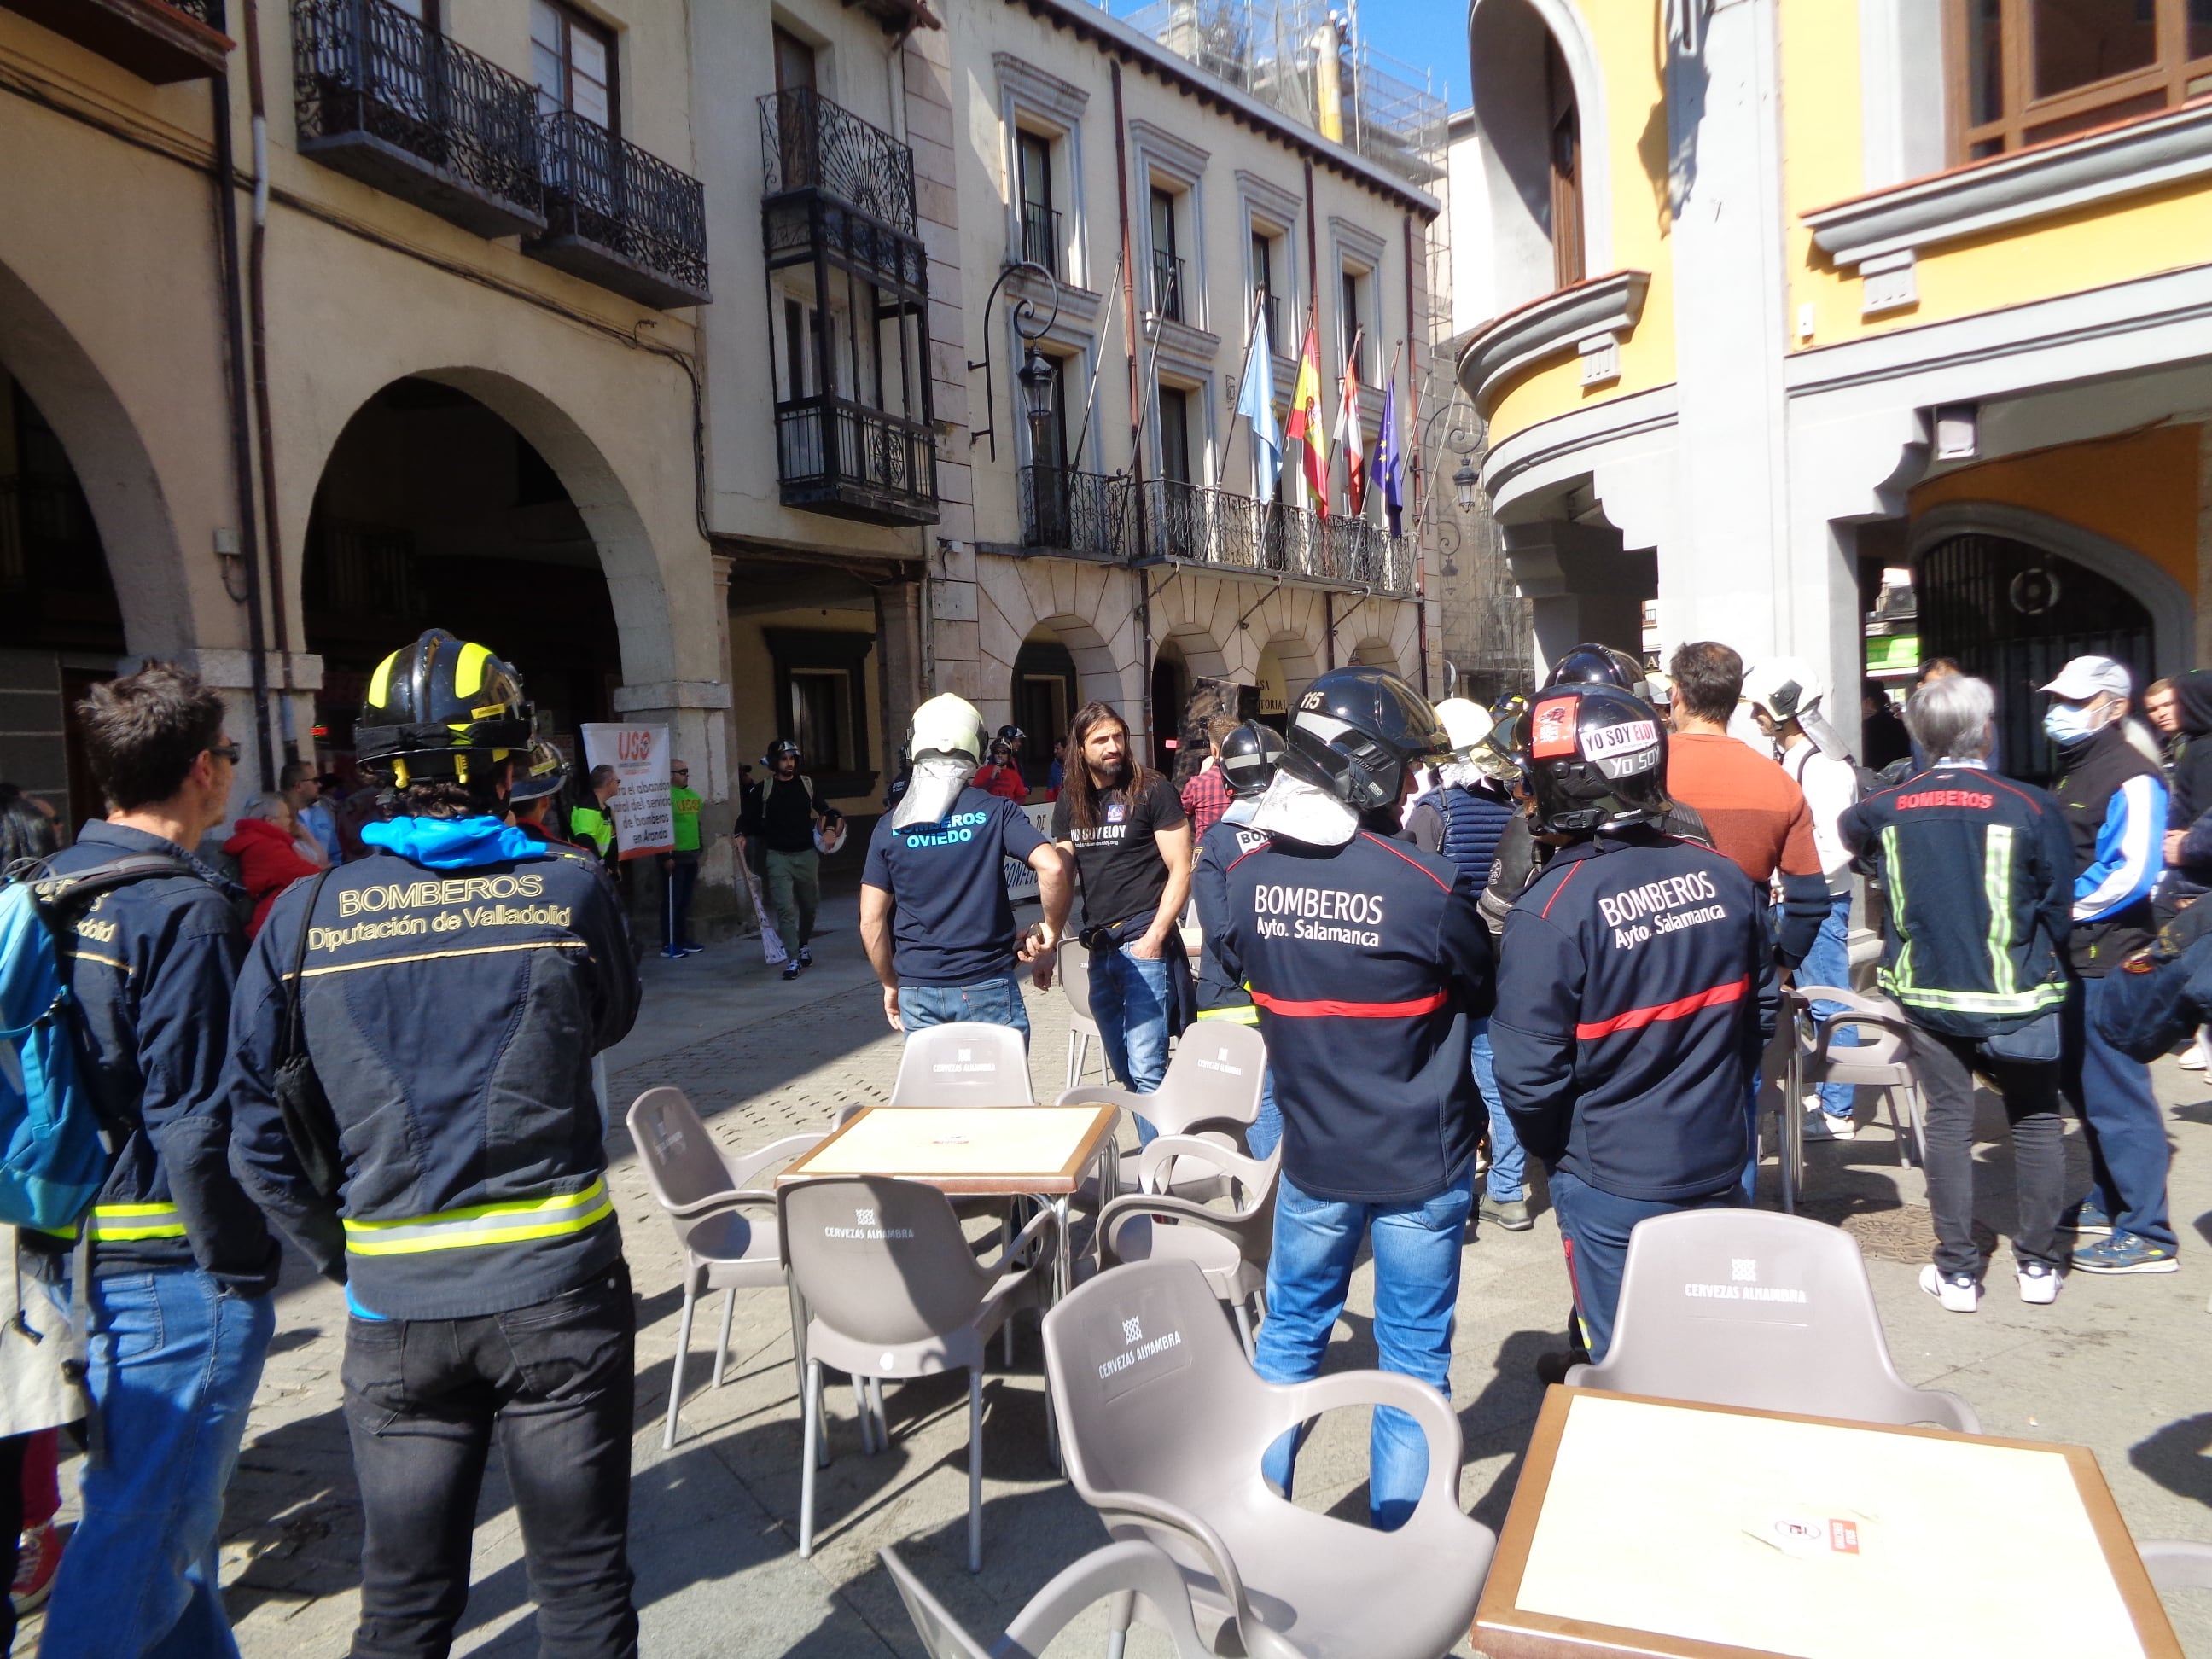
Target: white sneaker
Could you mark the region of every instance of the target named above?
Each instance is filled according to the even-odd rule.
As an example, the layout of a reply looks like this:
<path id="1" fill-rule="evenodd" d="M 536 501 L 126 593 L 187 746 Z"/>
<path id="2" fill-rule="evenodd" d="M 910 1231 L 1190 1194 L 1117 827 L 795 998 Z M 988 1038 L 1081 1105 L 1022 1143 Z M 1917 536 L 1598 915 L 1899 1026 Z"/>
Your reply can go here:
<path id="1" fill-rule="evenodd" d="M 1855 1118 L 1831 1115 L 1816 1103 L 1806 1111 L 1802 1137 L 1808 1141 L 1847 1141 L 1855 1139 L 1857 1127 Z"/>
<path id="2" fill-rule="evenodd" d="M 2061 1276 L 2046 1264 L 2037 1262 L 2020 1267 L 2017 1273 L 2021 1298 L 2023 1303 L 2038 1305 L 2048 1305 L 2055 1302 L 2061 1285 Z"/>
<path id="3" fill-rule="evenodd" d="M 1962 1276 L 1947 1279 L 1932 1262 L 1922 1267 L 1919 1283 L 1923 1291 L 1937 1297 L 1944 1310 L 1968 1314 L 1976 1312 L 1982 1291 L 1981 1286 L 1971 1279 Z"/>
<path id="4" fill-rule="evenodd" d="M 2191 1044 L 2179 1058 L 2177 1063 L 2181 1069 L 2195 1072 L 2202 1072 L 2207 1070 L 2207 1056 L 2203 1044 L 2199 1041 Z"/>

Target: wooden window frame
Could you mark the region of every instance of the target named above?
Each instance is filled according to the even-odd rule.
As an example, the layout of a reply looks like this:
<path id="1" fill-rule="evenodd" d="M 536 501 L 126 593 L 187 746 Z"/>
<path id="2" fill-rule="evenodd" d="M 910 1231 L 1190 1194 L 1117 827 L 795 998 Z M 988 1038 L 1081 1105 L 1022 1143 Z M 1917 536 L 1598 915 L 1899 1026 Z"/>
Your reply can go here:
<path id="1" fill-rule="evenodd" d="M 849 716 L 848 738 L 854 764 L 850 768 L 824 764 L 827 757 L 803 757 L 801 764 L 816 782 L 817 800 L 869 793 L 874 791 L 878 773 L 867 764 L 871 757 L 866 664 L 875 643 L 873 634 L 828 629 L 765 627 L 761 631 L 773 665 L 778 736 L 795 738 L 793 713 L 793 670 L 840 672 L 848 677 L 845 711 Z"/>
<path id="2" fill-rule="evenodd" d="M 1565 289 L 1583 282 L 1588 274 L 1585 265 L 1583 142 L 1578 106 L 1571 75 L 1555 41 L 1547 33 L 1545 46 L 1547 113 L 1545 141 L 1550 182 L 1549 203 L 1555 289 Z M 1564 145 L 1571 145 L 1571 155 L 1563 155 Z"/>
<path id="3" fill-rule="evenodd" d="M 623 131 L 618 43 L 616 31 L 560 0 L 543 0 L 543 3 L 556 16 L 561 27 L 559 57 L 562 71 L 560 108 L 565 112 L 589 120 L 576 108 L 573 89 L 574 65 L 571 40 L 579 30 L 599 41 L 605 51 L 607 71 L 606 86 L 608 107 L 607 132 L 619 137 Z M 539 95 L 547 95 L 541 87 Z"/>
<path id="4" fill-rule="evenodd" d="M 1969 8 L 1979 0 L 1948 0 L 1943 17 L 1948 155 L 1953 166 L 1969 165 L 2039 144 L 2064 141 L 2100 126 L 2150 118 L 2191 101 L 2190 83 L 2198 82 L 2197 99 L 2212 94 L 2212 56 L 2187 57 L 2189 0 L 2153 0 L 2157 57 L 2153 64 L 2043 98 L 2033 97 L 2033 0 L 1998 0 L 2002 88 L 1998 117 L 1979 125 L 1972 123 L 1972 67 L 1967 55 Z M 2122 111 L 2121 107 L 2154 96 L 2160 100 L 2157 108 Z M 2053 133 L 2045 131 L 2059 123 L 2077 123 L 2068 131 Z M 2106 109 L 2118 111 L 2108 122 L 2088 118 Z"/>

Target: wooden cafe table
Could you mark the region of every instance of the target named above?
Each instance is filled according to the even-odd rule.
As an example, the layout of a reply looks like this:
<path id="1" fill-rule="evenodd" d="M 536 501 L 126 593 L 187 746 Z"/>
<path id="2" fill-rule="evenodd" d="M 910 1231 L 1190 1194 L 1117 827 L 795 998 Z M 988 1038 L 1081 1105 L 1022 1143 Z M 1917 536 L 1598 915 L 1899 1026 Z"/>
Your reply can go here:
<path id="1" fill-rule="evenodd" d="M 1492 1659 L 2181 1659 L 2182 1652 L 2093 1455 L 2084 1448 L 1805 1417 L 1556 1387 L 1548 1390 L 1470 1634 L 1474 1649 Z"/>
<path id="2" fill-rule="evenodd" d="M 936 1108 L 866 1107 L 781 1174 L 777 1185 L 828 1176 L 883 1176 L 923 1182 L 951 1194 L 1030 1196 L 1052 1204 L 1060 1233 L 1054 1249 L 1054 1294 L 1056 1302 L 1070 1287 L 1069 1204 L 1087 1169 L 1100 1166 L 1100 1191 L 1110 1197 L 1118 1183 L 1118 1152 L 1114 1134 L 1120 1109 L 1111 1103 L 1063 1107 Z"/>

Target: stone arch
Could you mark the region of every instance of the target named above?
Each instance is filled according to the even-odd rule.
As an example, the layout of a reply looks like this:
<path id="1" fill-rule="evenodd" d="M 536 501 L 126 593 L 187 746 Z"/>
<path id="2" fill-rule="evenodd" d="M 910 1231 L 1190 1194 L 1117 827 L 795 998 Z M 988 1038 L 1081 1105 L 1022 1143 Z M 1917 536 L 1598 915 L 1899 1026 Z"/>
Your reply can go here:
<path id="1" fill-rule="evenodd" d="M 1354 648 L 1349 660 L 1351 664 L 1383 668 L 1393 673 L 1403 674 L 1403 669 L 1396 653 L 1389 641 L 1376 635 L 1370 635 L 1363 638 Z"/>
<path id="2" fill-rule="evenodd" d="M 1550 210 L 1550 124 L 1547 110 L 1531 110 L 1529 98 L 1543 98 L 1547 82 L 1542 55 L 1547 36 L 1556 47 L 1573 88 L 1580 131 L 1583 269 L 1592 276 L 1613 270 L 1611 187 L 1604 82 L 1595 47 L 1572 0 L 1470 0 L 1468 25 L 1475 126 L 1493 225 L 1494 247 L 1491 311 L 1497 316 L 1553 290 Z"/>
<path id="3" fill-rule="evenodd" d="M 173 511 L 144 440 L 112 385 L 63 321 L 14 270 L 0 262 L 0 359 L 52 426 L 67 452 L 99 531 L 131 653 L 142 657 L 184 658 L 200 644 L 185 563 Z"/>
<path id="4" fill-rule="evenodd" d="M 554 398 L 505 371 L 452 364 L 386 376 L 344 406 L 344 414 L 322 434 L 310 468 L 303 456 L 292 473 L 292 487 L 281 507 L 289 592 L 296 606 L 301 589 L 307 527 L 314 495 L 349 422 L 374 396 L 400 380 L 415 379 L 443 384 L 481 404 L 520 434 L 550 467 L 584 520 L 599 556 L 615 617 L 623 682 L 631 687 L 662 684 L 679 678 L 665 570 L 634 494 L 619 475 L 605 447 Z"/>
<path id="5" fill-rule="evenodd" d="M 1015 559 L 981 555 L 977 561 L 978 708 L 994 726 L 1010 718 L 1012 674 L 1022 645 L 1042 625 L 1057 635 L 1076 664 L 1078 702 L 1095 699 L 1112 702 L 1138 731 L 1144 722 L 1144 671 L 1129 572 L 1114 566 L 1063 559 Z"/>
<path id="6" fill-rule="evenodd" d="M 2072 562 L 2110 580 L 2142 605 L 2149 615 L 2153 629 L 2154 675 L 2181 672 L 2194 663 L 2196 610 L 2193 599 L 2179 580 L 2151 559 L 2125 544 L 2053 515 L 2008 503 L 1970 501 L 1942 504 L 1913 520 L 1907 549 L 1915 565 L 1929 549 L 1948 538 L 1978 532 L 2007 538 Z"/>

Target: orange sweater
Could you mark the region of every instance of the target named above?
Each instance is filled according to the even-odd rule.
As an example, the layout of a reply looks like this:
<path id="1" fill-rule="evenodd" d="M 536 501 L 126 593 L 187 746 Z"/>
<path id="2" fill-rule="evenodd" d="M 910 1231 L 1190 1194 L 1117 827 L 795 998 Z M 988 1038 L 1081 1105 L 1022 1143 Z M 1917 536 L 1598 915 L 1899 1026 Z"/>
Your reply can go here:
<path id="1" fill-rule="evenodd" d="M 1706 824 L 1717 849 L 1734 861 L 1763 890 L 1778 869 L 1783 875 L 1821 875 L 1809 809 L 1800 789 L 1778 763 L 1735 738 L 1722 734 L 1676 732 L 1669 734 L 1668 784 L 1669 795 L 1695 810 Z"/>

